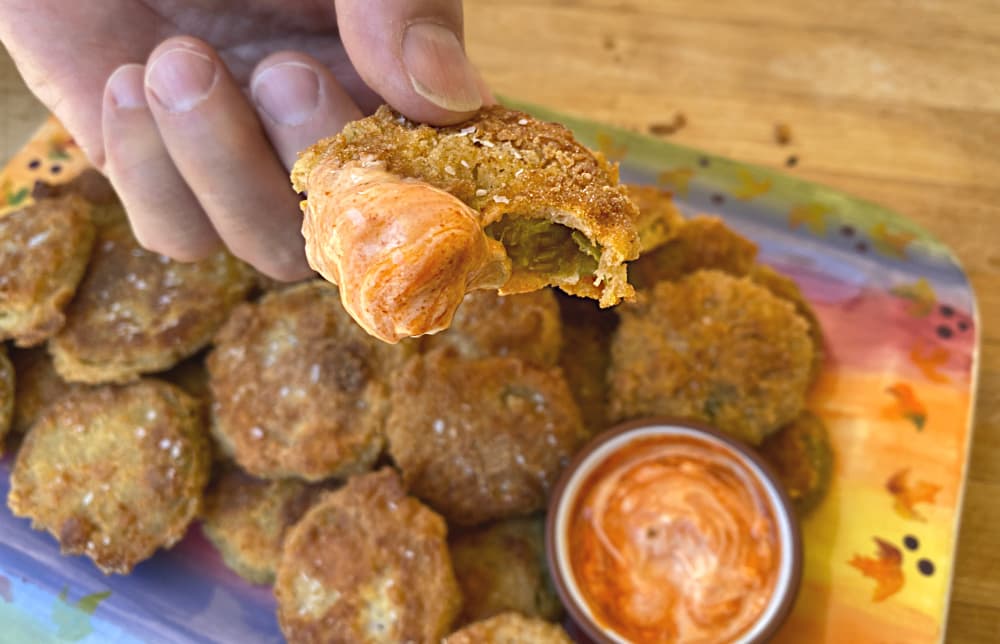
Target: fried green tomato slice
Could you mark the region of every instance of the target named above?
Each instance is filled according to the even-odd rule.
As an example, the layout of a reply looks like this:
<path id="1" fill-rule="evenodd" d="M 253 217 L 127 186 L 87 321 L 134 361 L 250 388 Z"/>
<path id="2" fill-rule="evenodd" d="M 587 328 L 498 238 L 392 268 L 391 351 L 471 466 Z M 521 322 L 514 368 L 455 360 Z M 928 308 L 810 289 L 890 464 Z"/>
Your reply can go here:
<path id="1" fill-rule="evenodd" d="M 241 576 L 255 584 L 273 584 L 286 531 L 299 520 L 325 489 L 292 479 L 269 481 L 252 477 L 230 464 L 224 464 L 206 491 L 201 519 L 203 532 L 220 553 L 226 565 Z"/>
<path id="2" fill-rule="evenodd" d="M 499 291 L 504 294 L 532 291 L 551 284 L 570 293 L 599 300 L 606 308 L 632 296 L 624 262 L 639 255 L 639 238 L 633 222 L 639 217 L 623 186 L 618 183 L 618 168 L 577 142 L 568 129 L 501 106 L 485 107 L 465 123 L 437 128 L 413 123 L 384 105 L 372 116 L 347 124 L 340 134 L 322 141 L 302 153 L 291 174 L 297 191 L 309 193 L 306 210 L 322 211 L 325 187 L 337 171 L 352 165 L 378 166 L 399 177 L 421 181 L 447 192 L 477 212 L 487 236 L 502 243 L 512 264 L 512 275 Z"/>
<path id="3" fill-rule="evenodd" d="M 698 271 L 676 282 L 660 282 L 636 304 L 620 309 L 621 322 L 612 340 L 612 366 L 609 374 L 611 415 L 618 420 L 654 415 L 672 416 L 705 422 L 754 446 L 795 418 L 803 408 L 814 353 L 806 322 L 796 313 L 793 306 L 746 278 L 736 278 L 718 271 Z"/>
<path id="4" fill-rule="evenodd" d="M 635 224 L 640 240 L 641 253 L 645 254 L 677 237 L 686 222 L 674 204 L 671 192 L 655 186 L 630 184 L 625 184 L 628 195 L 637 208 L 637 217 Z"/>
<path id="5" fill-rule="evenodd" d="M 629 279 L 636 289 L 650 289 L 659 281 L 672 281 L 699 270 L 718 270 L 734 276 L 744 276 L 750 272 L 756 260 L 757 248 L 754 243 L 735 232 L 718 217 L 700 215 L 687 220 L 677 230 L 675 236 L 666 243 L 629 264 Z"/>
<path id="6" fill-rule="evenodd" d="M 337 288 L 319 279 L 282 290 L 269 292 L 257 302 L 240 304 L 220 331 L 207 361 L 212 399 L 212 431 L 224 452 L 252 475 L 272 479 L 295 477 L 312 482 L 369 470 L 385 445 L 384 424 L 387 410 L 389 374 L 412 347 L 408 342 L 390 346 L 366 334 L 344 311 Z"/>
<path id="7" fill-rule="evenodd" d="M 809 333 L 813 343 L 813 360 L 810 372 L 810 380 L 814 383 L 822 371 L 825 358 L 825 347 L 823 331 L 818 318 L 796 283 L 790 278 L 765 265 L 758 264 L 753 267 L 750 273 L 750 278 L 756 283 L 766 288 L 775 295 L 792 303 L 795 307 L 797 312 L 809 324 Z"/>
<path id="8" fill-rule="evenodd" d="M 342 642 L 360 643 L 439 642 L 447 633 L 460 608 L 461 598 L 447 549 L 445 520 L 415 499 L 407 496 L 397 473 L 388 468 L 350 478 L 343 488 L 325 494 L 286 535 L 274 590 L 277 599 L 280 627 L 290 644 Z"/>
<path id="9" fill-rule="evenodd" d="M 409 361 L 394 380 L 387 429 L 390 456 L 399 466 L 408 489 L 456 525 L 474 525 L 491 520 L 529 514 L 544 508 L 550 491 L 565 464 L 584 438 L 579 411 L 560 370 L 533 367 L 515 358 L 462 359 L 450 350 L 438 350 Z"/>
<path id="10" fill-rule="evenodd" d="M 454 570 L 464 598 L 463 608 L 457 623 L 464 624 L 484 619 L 509 611 L 553 621 L 562 617 L 562 607 L 548 574 L 544 543 L 544 517 L 530 517 L 496 522 L 482 527 L 452 532 L 449 543 Z"/>
<path id="11" fill-rule="evenodd" d="M 468 625 L 445 638 L 444 644 L 573 644 L 563 627 L 540 619 L 528 617 L 512 612 L 508 612 Z"/>
<path id="12" fill-rule="evenodd" d="M 529 293 L 501 296 L 495 292 L 482 290 L 469 292 L 454 316 L 450 329 L 428 337 L 424 341 L 424 350 L 451 346 L 463 357 L 477 359 L 491 356 L 516 357 L 538 366 L 554 366 L 558 361 L 562 340 L 562 326 L 556 296 L 550 288 Z"/>
<path id="13" fill-rule="evenodd" d="M 77 195 L 41 200 L 25 208 L 0 217 L 0 341 L 11 338 L 20 347 L 34 346 L 43 342 L 61 329 L 66 320 L 64 310 L 82 279 L 90 257 L 95 236 L 95 228 L 92 222 L 90 205 Z"/>
<path id="14" fill-rule="evenodd" d="M 223 250 L 199 262 L 181 263 L 140 248 L 126 221 L 100 230 L 89 269 L 66 313 L 66 324 L 48 345 L 57 370 L 65 380 L 84 383 L 129 382 L 144 374 L 166 370 L 205 347 L 236 304 L 243 300 L 252 283 L 252 275 L 247 266 Z"/>
<path id="15" fill-rule="evenodd" d="M 6 435 L 11 428 L 15 405 L 15 372 L 4 345 L 0 342 L 0 456 L 3 456 Z"/>
<path id="16" fill-rule="evenodd" d="M 825 424 L 813 413 L 804 411 L 792 422 L 764 441 L 760 448 L 760 452 L 767 462 L 774 468 L 799 514 L 804 516 L 819 505 L 828 491 L 832 475 L 834 455 Z"/>
<path id="17" fill-rule="evenodd" d="M 197 402 L 171 384 L 150 379 L 124 386 L 104 386 L 73 391 L 46 408 L 23 442 L 13 470 L 8 504 L 15 515 L 32 518 L 32 527 L 49 531 L 60 543 L 63 554 L 89 556 L 103 573 L 125 574 L 160 548 L 169 547 L 180 540 L 201 506 L 202 493 L 209 476 L 211 453 Z"/>

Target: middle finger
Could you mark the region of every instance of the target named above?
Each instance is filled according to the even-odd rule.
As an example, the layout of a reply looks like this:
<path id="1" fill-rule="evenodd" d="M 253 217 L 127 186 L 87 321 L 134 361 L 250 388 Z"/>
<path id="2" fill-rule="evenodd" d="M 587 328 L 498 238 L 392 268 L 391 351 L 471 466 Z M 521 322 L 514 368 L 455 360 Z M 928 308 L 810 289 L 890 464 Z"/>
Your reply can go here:
<path id="1" fill-rule="evenodd" d="M 170 156 L 202 206 L 217 231 L 233 253 L 272 277 L 289 280 L 299 279 L 311 274 L 305 259 L 298 198 L 290 188 L 288 176 L 267 140 L 254 111 L 216 52 L 202 41 L 188 37 L 170 38 L 154 50 L 146 67 L 146 91 L 148 102 Z"/>

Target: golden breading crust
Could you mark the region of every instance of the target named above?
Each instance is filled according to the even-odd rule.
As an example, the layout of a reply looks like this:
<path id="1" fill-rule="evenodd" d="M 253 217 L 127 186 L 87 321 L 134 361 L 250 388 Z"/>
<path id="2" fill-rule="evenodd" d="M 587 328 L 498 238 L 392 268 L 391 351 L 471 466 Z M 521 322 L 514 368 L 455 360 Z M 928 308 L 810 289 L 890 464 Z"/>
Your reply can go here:
<path id="1" fill-rule="evenodd" d="M 501 613 L 513 611 L 529 616 L 555 621 L 562 616 L 562 607 L 548 574 L 544 542 L 544 517 L 534 517 L 496 522 L 480 528 L 464 530 L 450 535 L 449 544 L 454 570 L 464 598 L 462 613 L 456 623 L 460 625 L 488 618 Z"/>
<path id="2" fill-rule="evenodd" d="M 265 478 L 297 477 L 312 481 L 369 470 L 384 447 L 384 426 L 388 396 L 387 375 L 412 349 L 411 344 L 387 345 L 364 333 L 343 310 L 336 287 L 318 279 L 280 291 L 269 292 L 256 303 L 245 303 L 238 307 L 218 334 L 214 349 L 208 357 L 209 382 L 213 397 L 212 430 L 224 450 L 251 474 Z"/>
<path id="3" fill-rule="evenodd" d="M 721 218 L 699 215 L 685 222 L 677 231 L 673 239 L 629 264 L 629 280 L 638 289 L 649 289 L 662 280 L 676 280 L 697 270 L 719 270 L 735 276 L 748 275 L 757 257 L 757 245 L 730 229 Z"/>
<path id="4" fill-rule="evenodd" d="M 325 488 L 290 479 L 270 481 L 253 478 L 231 464 L 223 464 L 206 491 L 202 516 L 202 528 L 205 535 L 220 552 L 226 565 L 243 577 L 256 584 L 272 584 L 280 557 L 286 531 L 303 516 Z"/>
<path id="5" fill-rule="evenodd" d="M 5 346 L 0 342 L 0 456 L 3 456 L 6 435 L 11 427 L 15 404 L 15 374 L 14 369 L 8 357 Z"/>
<path id="6" fill-rule="evenodd" d="M 393 381 L 390 415 L 386 424 L 390 455 L 399 466 L 409 490 L 456 524 L 469 525 L 530 513 L 544 508 L 550 491 L 559 474 L 584 437 L 578 409 L 559 369 L 538 369 L 513 358 L 462 359 L 449 350 L 439 350 L 409 361 Z"/>
<path id="7" fill-rule="evenodd" d="M 625 184 L 628 196 L 637 207 L 637 218 L 634 224 L 640 239 L 641 253 L 647 253 L 676 237 L 686 221 L 674 204 L 671 192 L 655 186 L 647 185 Z"/>
<path id="8" fill-rule="evenodd" d="M 471 624 L 451 634 L 444 640 L 444 644 L 573 644 L 566 632 L 561 626 L 540 619 L 527 617 L 511 612 Z"/>
<path id="9" fill-rule="evenodd" d="M 45 408 L 70 391 L 82 386 L 65 382 L 56 372 L 51 358 L 43 347 L 12 351 L 11 358 L 17 376 L 16 383 L 12 431 L 16 433 L 26 433 L 41 414 Z"/>
<path id="10" fill-rule="evenodd" d="M 799 515 L 805 515 L 818 506 L 828 491 L 832 475 L 834 457 L 827 430 L 822 420 L 808 411 L 804 411 L 795 420 L 767 439 L 760 447 L 761 454 L 776 471 Z"/>
<path id="11" fill-rule="evenodd" d="M 244 298 L 251 285 L 252 276 L 246 265 L 223 250 L 196 263 L 181 263 L 141 249 L 126 222 L 100 230 L 91 264 L 76 296 L 66 311 L 67 323 L 48 345 L 58 371 L 65 380 L 89 383 L 133 381 L 142 374 L 165 370 L 204 347 L 235 305 Z"/>
<path id="12" fill-rule="evenodd" d="M 210 452 L 197 403 L 174 386 L 150 378 L 124 387 L 108 386 L 71 392 L 45 410 L 23 442 L 12 475 L 8 504 L 15 515 L 31 518 L 34 529 L 46 529 L 59 541 L 64 555 L 88 555 L 103 572 L 125 574 L 161 547 L 168 547 L 179 541 L 200 509 L 201 495 L 209 476 Z"/>
<path id="13" fill-rule="evenodd" d="M 639 255 L 639 239 L 633 223 L 638 216 L 623 187 L 618 184 L 617 168 L 579 144 L 564 126 L 537 120 L 526 114 L 499 106 L 485 108 L 466 123 L 438 128 L 412 123 L 384 105 L 374 115 L 346 125 L 342 133 L 322 141 L 302 153 L 291 174 L 295 190 L 309 193 L 309 200 L 323 200 L 323 189 L 331 172 L 355 163 L 377 163 L 395 175 L 424 181 L 451 194 L 481 214 L 481 225 L 498 238 L 503 231 L 489 229 L 509 216 L 537 222 L 553 222 L 582 234 L 601 254 L 590 275 L 571 270 L 566 276 L 541 263 L 536 270 L 528 262 L 543 261 L 539 253 L 526 253 L 520 260 L 511 244 L 526 241 L 509 229 L 510 238 L 501 239 L 514 262 L 513 274 L 500 293 L 519 293 L 553 285 L 570 293 L 600 299 L 602 306 L 610 306 L 633 295 L 627 282 L 624 262 Z"/>
<path id="14" fill-rule="evenodd" d="M 452 347 L 463 357 L 475 359 L 492 356 L 512 356 L 538 366 L 554 366 L 558 360 L 562 339 L 559 306 L 553 291 L 547 288 L 529 293 L 501 296 L 493 291 L 473 291 L 467 295 L 456 312 L 449 329 L 426 338 L 422 344 L 425 350 L 441 347 Z"/>
<path id="15" fill-rule="evenodd" d="M 35 346 L 55 334 L 65 323 L 64 308 L 72 297 L 87 267 L 95 236 L 89 205 L 78 196 L 42 200 L 26 208 L 0 217 L 0 341 L 12 338 L 19 347 Z"/>
<path id="16" fill-rule="evenodd" d="M 698 271 L 676 282 L 660 282 L 647 294 L 640 294 L 639 303 L 620 309 L 621 322 L 612 341 L 612 365 L 609 373 L 611 416 L 618 420 L 651 415 L 673 416 L 703 421 L 755 446 L 796 417 L 803 408 L 813 354 L 807 323 L 796 313 L 794 307 L 746 278 L 736 278 L 718 271 Z"/>
<path id="17" fill-rule="evenodd" d="M 93 222 L 99 229 L 115 224 L 126 221 L 127 217 L 125 211 L 109 181 L 98 171 L 92 168 L 83 171 L 69 182 L 57 184 L 52 184 L 41 182 L 36 182 L 32 191 L 32 198 L 36 200 L 59 197 L 67 195 L 76 195 L 87 201 L 91 207 L 91 218 Z"/>
<path id="18" fill-rule="evenodd" d="M 350 478 L 344 488 L 324 495 L 286 535 L 274 590 L 281 628 L 288 641 L 298 644 L 338 642 L 366 643 L 439 642 L 448 630 L 461 605 L 461 595 L 454 576 L 446 544 L 446 524 L 440 517 L 415 499 L 407 496 L 397 474 L 389 468 Z"/>
<path id="19" fill-rule="evenodd" d="M 571 296 L 559 296 L 559 303 L 563 325 L 563 343 L 559 363 L 568 384 L 581 411 L 583 422 L 588 434 L 593 435 L 608 428 L 607 409 L 608 405 L 607 374 L 610 364 L 610 341 L 619 320 L 613 312 L 600 310 L 592 301 Z"/>
<path id="20" fill-rule="evenodd" d="M 765 265 L 756 264 L 750 271 L 750 278 L 756 283 L 767 289 L 773 294 L 793 304 L 797 313 L 809 324 L 809 334 L 813 343 L 813 360 L 810 371 L 810 379 L 812 383 L 818 378 L 822 371 L 825 359 L 825 344 L 821 324 L 808 302 L 795 282 L 786 276 Z"/>

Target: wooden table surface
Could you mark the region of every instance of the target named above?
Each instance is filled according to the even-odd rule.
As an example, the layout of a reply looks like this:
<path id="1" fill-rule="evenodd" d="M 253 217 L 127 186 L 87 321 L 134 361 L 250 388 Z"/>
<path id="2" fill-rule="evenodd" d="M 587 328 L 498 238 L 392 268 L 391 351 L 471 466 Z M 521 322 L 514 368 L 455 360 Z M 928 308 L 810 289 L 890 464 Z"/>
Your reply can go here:
<path id="1" fill-rule="evenodd" d="M 672 0 L 473 0 L 465 3 L 469 54 L 497 92 L 642 132 L 683 112 L 688 123 L 670 139 L 717 154 L 778 168 L 885 205 L 919 222 L 957 252 L 978 294 L 982 338 L 976 423 L 948 629 L 948 642 L 995 641 L 1000 633 L 1000 36 L 1000 7 L 995 0 L 855 0 L 785 0 L 777 2 L 684 2 Z M 23 143 L 45 112 L 27 93 L 5 53 L 0 58 L 0 157 L 6 158 Z M 774 123 L 789 123 L 795 140 L 789 148 L 774 145 Z M 783 168 L 790 152 L 799 157 L 795 169 Z"/>

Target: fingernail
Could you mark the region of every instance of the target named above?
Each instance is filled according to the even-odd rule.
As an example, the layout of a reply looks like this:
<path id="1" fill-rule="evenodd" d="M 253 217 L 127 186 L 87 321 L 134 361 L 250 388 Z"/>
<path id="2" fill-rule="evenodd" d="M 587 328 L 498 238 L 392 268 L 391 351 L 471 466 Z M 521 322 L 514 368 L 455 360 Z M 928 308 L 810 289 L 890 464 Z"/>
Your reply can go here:
<path id="1" fill-rule="evenodd" d="M 119 109 L 137 109 L 147 107 L 143 79 L 144 70 L 142 65 L 135 64 L 121 66 L 112 74 L 107 83 L 108 91 L 115 107 Z"/>
<path id="2" fill-rule="evenodd" d="M 146 76 L 146 84 L 157 101 L 168 111 L 180 113 L 190 111 L 204 100 L 215 84 L 217 76 L 217 70 L 214 61 L 204 54 L 184 48 L 180 47 L 166 51 L 158 56 L 149 66 Z"/>
<path id="3" fill-rule="evenodd" d="M 415 91 L 424 98 L 444 109 L 460 112 L 474 111 L 480 108 L 482 103 L 475 70 L 467 58 L 457 35 L 449 29 L 436 23 L 418 22 L 408 26 L 403 36 L 402 47 L 402 60 Z"/>
<path id="4" fill-rule="evenodd" d="M 251 87 L 251 92 L 253 99 L 266 116 L 276 123 L 285 126 L 295 126 L 302 125 L 315 113 L 320 101 L 320 84 L 318 74 L 309 66 L 299 62 L 290 61 L 274 65 L 264 70 L 254 78 Z"/>

